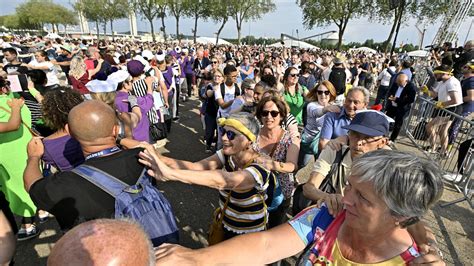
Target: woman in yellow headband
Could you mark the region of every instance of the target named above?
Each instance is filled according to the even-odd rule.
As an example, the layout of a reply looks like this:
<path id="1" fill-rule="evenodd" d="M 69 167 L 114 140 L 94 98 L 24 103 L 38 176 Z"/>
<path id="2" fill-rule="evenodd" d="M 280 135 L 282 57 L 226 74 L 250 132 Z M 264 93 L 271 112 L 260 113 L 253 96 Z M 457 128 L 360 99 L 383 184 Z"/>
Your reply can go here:
<path id="1" fill-rule="evenodd" d="M 147 146 L 146 150 L 140 154 L 140 161 L 150 168 L 149 173 L 160 181 L 179 181 L 185 183 L 205 186 L 219 190 L 219 204 L 221 208 L 225 209 L 223 221 L 224 239 L 228 239 L 237 235 L 266 230 L 268 221 L 268 212 L 273 210 L 281 203 L 282 197 L 276 188 L 278 184 L 275 175 L 261 164 L 256 163 L 259 153 L 254 150 L 253 146 L 259 131 L 259 124 L 252 114 L 240 112 L 218 121 L 221 129 L 223 148 L 211 156 L 198 162 L 181 161 L 160 155 L 151 146 Z"/>

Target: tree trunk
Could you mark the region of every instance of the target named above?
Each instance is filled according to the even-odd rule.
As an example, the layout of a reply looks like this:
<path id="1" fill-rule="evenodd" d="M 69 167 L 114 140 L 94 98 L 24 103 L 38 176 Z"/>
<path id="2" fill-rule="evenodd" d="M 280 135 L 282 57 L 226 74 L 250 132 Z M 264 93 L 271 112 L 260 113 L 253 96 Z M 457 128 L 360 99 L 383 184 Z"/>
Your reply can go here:
<path id="1" fill-rule="evenodd" d="M 102 27 L 103 25 L 104 36 L 104 40 L 108 39 L 107 38 L 106 29 L 107 24 L 104 20 Z"/>
<path id="2" fill-rule="evenodd" d="M 176 18 L 176 38 L 179 42 L 180 39 L 179 28 L 179 16 L 174 17 Z"/>
<path id="3" fill-rule="evenodd" d="M 340 51 L 340 50 L 342 43 L 343 31 L 342 25 L 338 25 L 339 30 L 338 33 L 338 41 L 337 45 L 336 50 Z"/>
<path id="4" fill-rule="evenodd" d="M 99 23 L 100 22 L 96 21 L 96 27 L 97 41 L 101 40 L 100 39 L 100 36 Z"/>
<path id="5" fill-rule="evenodd" d="M 166 31 L 165 22 L 164 17 L 165 17 L 163 13 L 160 17 L 161 17 L 162 26 L 162 30 L 164 39 L 165 42 L 167 40 Z"/>
<path id="6" fill-rule="evenodd" d="M 155 34 L 154 32 L 154 28 L 153 21 L 152 19 L 148 19 L 150 23 L 151 31 L 152 39 L 154 43 L 156 40 Z"/>
<path id="7" fill-rule="evenodd" d="M 399 15 L 398 9 L 400 8 L 397 8 L 394 13 L 394 20 L 388 37 L 385 42 L 384 46 L 384 53 L 386 54 L 388 51 L 388 47 L 391 42 L 392 38 L 393 38 L 393 34 L 394 34 L 398 19 L 398 13 Z"/>
<path id="8" fill-rule="evenodd" d="M 237 34 L 238 34 L 237 43 L 239 46 L 241 43 L 241 32 L 242 20 L 239 21 L 237 17 L 236 18 Z"/>
<path id="9" fill-rule="evenodd" d="M 198 23 L 198 18 L 199 18 L 197 13 L 196 12 L 194 19 L 195 19 L 194 24 L 193 40 L 194 44 L 196 44 L 197 31 Z"/>
<path id="10" fill-rule="evenodd" d="M 64 29 L 64 34 L 66 37 L 67 33 L 67 25 L 65 24 L 63 25 Z"/>
<path id="11" fill-rule="evenodd" d="M 114 34 L 113 25 L 113 20 L 110 20 L 110 25 L 112 37 L 112 41 L 115 41 L 114 36 L 115 38 Z"/>
<path id="12" fill-rule="evenodd" d="M 227 21 L 227 18 L 224 18 L 222 23 L 219 29 L 218 30 L 216 37 L 216 44 L 217 46 L 218 42 L 220 34 L 224 27 Z"/>

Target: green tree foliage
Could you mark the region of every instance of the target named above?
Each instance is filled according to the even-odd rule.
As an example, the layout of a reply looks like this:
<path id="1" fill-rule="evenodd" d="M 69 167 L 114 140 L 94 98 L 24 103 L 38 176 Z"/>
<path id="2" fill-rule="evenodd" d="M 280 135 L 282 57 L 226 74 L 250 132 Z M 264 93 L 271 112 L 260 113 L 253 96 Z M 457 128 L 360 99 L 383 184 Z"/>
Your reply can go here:
<path id="1" fill-rule="evenodd" d="M 197 30 L 198 24 L 198 20 L 201 19 L 205 21 L 210 17 L 211 11 L 211 7 L 212 1 L 210 0 L 185 0 L 183 1 L 184 7 L 184 12 L 186 16 L 194 19 L 194 27 L 192 31 L 193 35 L 193 40 L 195 44 L 196 42 Z"/>
<path id="2" fill-rule="evenodd" d="M 339 41 L 338 39 L 337 49 L 341 49 L 342 39 L 348 23 L 351 19 L 360 16 L 366 9 L 364 1 L 360 0 L 299 0 L 298 2 L 303 14 L 303 22 L 306 28 L 311 29 L 316 26 L 325 26 L 334 23 L 338 28 L 338 33 Z"/>
<path id="3" fill-rule="evenodd" d="M 140 14 L 148 20 L 150 24 L 151 32 L 153 41 L 157 40 L 156 39 L 154 30 L 153 21 L 156 17 L 160 17 L 162 20 L 162 30 L 166 40 L 166 35 L 164 22 L 164 18 L 166 15 L 166 0 L 130 0 L 131 6 L 138 14 Z"/>
<path id="4" fill-rule="evenodd" d="M 216 23 L 220 23 L 220 25 L 217 32 L 216 33 L 216 45 L 217 43 L 220 35 L 223 29 L 229 18 L 230 17 L 232 16 L 230 7 L 228 5 L 228 1 L 226 0 L 211 0 L 210 16 L 212 20 L 216 22 Z"/>
<path id="5" fill-rule="evenodd" d="M 179 26 L 180 19 L 185 13 L 186 8 L 185 1 L 183 0 L 167 0 L 167 3 L 169 11 L 175 18 L 176 24 L 176 37 L 179 41 L 180 37 Z"/>
<path id="6" fill-rule="evenodd" d="M 419 23 L 425 22 L 426 23 L 431 23 L 447 12 L 449 5 L 449 1 L 441 0 L 400 0 L 394 6 L 390 0 L 369 0 L 367 6 L 369 7 L 366 13 L 369 19 L 384 23 L 392 23 L 391 29 L 385 43 L 384 51 L 388 51 L 388 44 L 392 44 L 391 43 L 399 20 L 402 24 L 412 18 L 417 19 Z"/>
<path id="7" fill-rule="evenodd" d="M 272 0 L 248 0 L 244 1 L 240 0 L 228 0 L 227 3 L 230 9 L 230 13 L 234 19 L 236 23 L 236 25 L 238 36 L 237 35 L 238 44 L 240 44 L 242 24 L 244 21 L 255 20 L 261 18 L 261 16 L 269 12 L 274 11 L 276 7 Z"/>
<path id="8" fill-rule="evenodd" d="M 130 7 L 128 1 L 126 0 L 105 0 L 104 11 L 103 15 L 109 22 L 113 40 L 114 38 L 113 21 L 118 19 L 125 18 L 129 15 L 129 11 Z"/>
<path id="9" fill-rule="evenodd" d="M 91 21 L 94 21 L 96 25 L 97 32 L 97 39 L 100 39 L 99 23 L 103 24 L 107 22 L 103 15 L 104 10 L 104 3 L 99 0 L 100 1 L 94 0 L 82 0 L 77 2 L 73 5 L 75 10 L 82 13 L 84 17 Z"/>

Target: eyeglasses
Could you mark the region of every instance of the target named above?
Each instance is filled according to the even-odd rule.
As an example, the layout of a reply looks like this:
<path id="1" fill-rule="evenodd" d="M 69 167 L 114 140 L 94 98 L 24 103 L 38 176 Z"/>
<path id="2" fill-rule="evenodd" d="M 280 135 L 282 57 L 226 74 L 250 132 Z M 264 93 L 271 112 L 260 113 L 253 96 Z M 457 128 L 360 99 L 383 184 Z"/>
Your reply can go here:
<path id="1" fill-rule="evenodd" d="M 270 113 L 273 118 L 274 118 L 278 116 L 280 114 L 279 111 L 272 110 L 272 111 L 271 111 L 266 110 L 262 111 L 262 117 L 267 117 Z"/>
<path id="2" fill-rule="evenodd" d="M 228 140 L 234 140 L 235 138 L 238 134 L 236 132 L 229 130 L 224 129 L 226 128 L 220 127 L 219 129 L 221 133 L 222 136 L 226 135 Z"/>
<path id="3" fill-rule="evenodd" d="M 317 93 L 319 95 L 324 95 L 322 94 L 329 95 L 330 93 L 330 92 L 326 90 L 327 91 L 322 91 L 318 90 Z"/>
<path id="4" fill-rule="evenodd" d="M 212 64 L 217 64 L 219 62 L 215 61 L 212 61 Z"/>
<path id="5" fill-rule="evenodd" d="M 291 74 L 288 75 L 291 77 L 299 77 L 299 74 L 295 73 Z"/>
<path id="6" fill-rule="evenodd" d="M 361 145 L 369 144 L 375 142 L 384 138 L 385 137 L 373 137 L 367 136 L 363 134 L 353 131 L 349 131 L 348 135 L 350 138 L 354 138 L 356 142 L 360 142 Z"/>

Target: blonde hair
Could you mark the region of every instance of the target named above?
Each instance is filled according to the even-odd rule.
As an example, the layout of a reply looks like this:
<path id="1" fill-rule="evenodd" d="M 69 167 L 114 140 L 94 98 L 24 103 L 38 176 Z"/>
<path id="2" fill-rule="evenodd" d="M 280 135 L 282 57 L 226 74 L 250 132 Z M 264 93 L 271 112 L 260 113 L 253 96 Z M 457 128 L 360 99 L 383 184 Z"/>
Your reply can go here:
<path id="1" fill-rule="evenodd" d="M 115 104 L 116 92 L 107 92 L 95 93 L 91 92 L 90 94 L 91 96 L 94 100 L 98 100 L 105 103 L 110 106 L 113 110 L 116 110 Z"/>
<path id="2" fill-rule="evenodd" d="M 84 58 L 80 56 L 74 56 L 71 61 L 69 75 L 77 79 L 81 78 L 86 72 L 86 65 L 84 61 Z"/>

